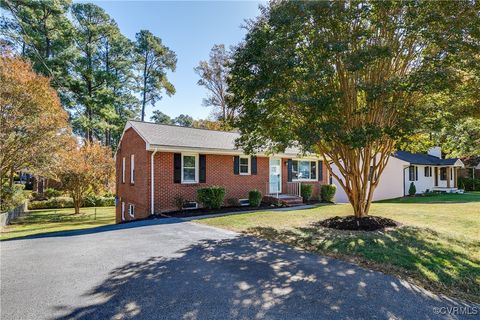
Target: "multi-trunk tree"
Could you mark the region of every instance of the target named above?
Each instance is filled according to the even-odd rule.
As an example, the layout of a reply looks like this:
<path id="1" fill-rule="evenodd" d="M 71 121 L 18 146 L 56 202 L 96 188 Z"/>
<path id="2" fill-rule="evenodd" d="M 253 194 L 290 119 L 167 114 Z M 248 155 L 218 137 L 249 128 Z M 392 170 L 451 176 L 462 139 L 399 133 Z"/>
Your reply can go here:
<path id="1" fill-rule="evenodd" d="M 255 20 L 250 22 L 245 40 L 235 49 L 228 88 L 233 94 L 233 103 L 240 108 L 240 117 L 236 123 L 243 134 L 238 143 L 249 152 L 267 148 L 271 151 L 280 151 L 289 146 L 296 145 L 306 152 L 314 152 L 324 157 L 329 171 L 346 192 L 356 217 L 362 217 L 368 214 L 373 194 L 395 145 L 415 131 L 419 119 L 427 112 L 421 102 L 429 93 L 453 91 L 461 76 L 460 69 L 451 67 L 462 45 L 471 39 L 469 24 L 479 22 L 475 1 L 455 1 L 438 3 L 430 1 L 365 1 L 297 2 L 277 1 L 262 9 L 262 14 Z M 332 171 L 332 165 L 338 166 L 339 174 Z"/>

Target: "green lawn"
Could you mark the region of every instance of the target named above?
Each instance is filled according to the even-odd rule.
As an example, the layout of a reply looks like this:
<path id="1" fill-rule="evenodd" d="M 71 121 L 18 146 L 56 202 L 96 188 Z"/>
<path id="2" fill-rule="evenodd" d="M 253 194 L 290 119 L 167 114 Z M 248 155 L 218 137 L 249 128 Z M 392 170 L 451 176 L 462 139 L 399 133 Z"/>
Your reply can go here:
<path id="1" fill-rule="evenodd" d="M 469 192 L 464 194 L 448 193 L 437 193 L 425 195 L 418 195 L 414 197 L 406 197 L 387 200 L 379 201 L 381 203 L 452 203 L 463 202 L 461 203 L 470 202 L 480 202 L 480 192 Z"/>
<path id="2" fill-rule="evenodd" d="M 96 209 L 96 217 L 95 214 L 95 208 L 82 208 L 79 215 L 74 215 L 74 208 L 39 210 L 34 210 L 22 217 L 18 219 L 12 224 L 2 228 L 0 235 L 0 240 L 10 239 L 32 235 L 41 234 L 58 231 L 64 231 L 90 228 L 115 223 L 115 207 L 100 207 Z"/>
<path id="3" fill-rule="evenodd" d="M 350 206 L 345 204 L 331 205 L 322 205 L 316 208 L 292 211 L 270 211 L 241 214 L 199 220 L 196 222 L 242 232 L 263 238 L 292 245 L 306 250 L 354 262 L 370 268 L 399 276 L 435 291 L 475 301 L 480 303 L 480 194 L 472 194 L 458 195 L 454 204 L 447 199 L 444 203 L 438 203 L 442 195 L 438 197 L 436 203 L 404 203 L 397 199 L 392 203 L 373 203 L 370 214 L 384 216 L 400 222 L 405 225 L 393 230 L 370 232 L 355 232 L 331 230 L 317 226 L 316 222 L 332 216 L 351 214 Z M 471 201 L 472 197 L 478 197 L 476 201 Z"/>

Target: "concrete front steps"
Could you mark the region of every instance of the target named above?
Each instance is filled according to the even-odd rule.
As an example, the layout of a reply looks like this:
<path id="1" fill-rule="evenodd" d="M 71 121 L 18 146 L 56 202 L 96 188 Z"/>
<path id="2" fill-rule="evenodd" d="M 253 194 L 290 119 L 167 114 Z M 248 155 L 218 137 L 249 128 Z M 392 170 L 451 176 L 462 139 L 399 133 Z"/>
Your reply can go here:
<path id="1" fill-rule="evenodd" d="M 278 196 L 275 194 L 271 194 L 263 197 L 263 202 L 270 203 L 270 204 L 283 205 L 288 207 L 299 206 L 304 204 L 303 202 L 303 198 L 299 196 L 293 195 L 283 194 L 279 194 Z"/>

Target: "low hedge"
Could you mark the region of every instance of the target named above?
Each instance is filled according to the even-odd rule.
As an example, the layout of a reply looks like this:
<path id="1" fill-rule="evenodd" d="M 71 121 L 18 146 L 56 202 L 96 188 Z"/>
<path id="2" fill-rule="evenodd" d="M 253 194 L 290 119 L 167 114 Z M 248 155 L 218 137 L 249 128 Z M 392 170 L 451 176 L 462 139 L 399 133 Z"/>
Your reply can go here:
<path id="1" fill-rule="evenodd" d="M 301 195 L 304 201 L 304 202 L 308 201 L 312 198 L 313 190 L 313 186 L 310 184 L 301 184 Z"/>
<path id="2" fill-rule="evenodd" d="M 49 199 L 52 198 L 54 198 L 62 196 L 62 192 L 53 188 L 47 188 L 44 192 L 45 196 Z"/>
<path id="3" fill-rule="evenodd" d="M 213 186 L 211 187 L 201 188 L 197 190 L 197 198 L 200 203 L 206 208 L 211 209 L 217 209 L 221 207 L 224 201 L 225 193 L 225 188 L 218 186 Z"/>
<path id="4" fill-rule="evenodd" d="M 253 207 L 257 207 L 260 206 L 262 199 L 262 195 L 260 191 L 256 190 L 253 190 L 249 192 L 249 205 Z"/>
<path id="5" fill-rule="evenodd" d="M 43 209 L 51 209 L 70 208 L 74 207 L 73 203 L 73 199 L 70 197 L 57 197 L 46 200 L 38 201 L 30 201 L 28 205 L 28 210 Z M 83 207 L 94 207 L 115 206 L 115 197 L 100 197 L 94 196 L 92 197 L 87 197 L 84 201 Z"/>
<path id="6" fill-rule="evenodd" d="M 336 192 L 336 186 L 332 184 L 321 185 L 321 200 L 325 202 L 333 202 L 334 197 Z"/>

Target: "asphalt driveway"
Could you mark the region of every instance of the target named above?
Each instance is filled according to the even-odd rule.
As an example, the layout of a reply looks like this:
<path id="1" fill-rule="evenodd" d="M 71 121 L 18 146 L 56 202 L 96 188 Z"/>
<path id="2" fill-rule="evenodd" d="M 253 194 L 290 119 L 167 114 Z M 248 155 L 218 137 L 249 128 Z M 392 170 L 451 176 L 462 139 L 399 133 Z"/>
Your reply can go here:
<path id="1" fill-rule="evenodd" d="M 479 315 L 458 315 L 462 313 L 474 313 L 478 306 L 468 309 L 458 308 L 468 306 L 452 299 L 435 295 L 390 276 L 368 270 L 340 261 L 298 251 L 286 246 L 243 236 L 227 231 L 173 219 L 166 219 L 74 232 L 63 233 L 52 236 L 10 241 L 0 243 L 1 285 L 0 319 L 259 319 L 477 319 Z"/>

